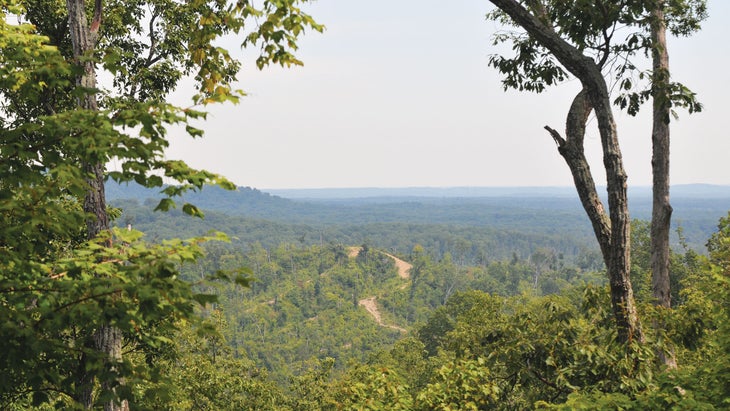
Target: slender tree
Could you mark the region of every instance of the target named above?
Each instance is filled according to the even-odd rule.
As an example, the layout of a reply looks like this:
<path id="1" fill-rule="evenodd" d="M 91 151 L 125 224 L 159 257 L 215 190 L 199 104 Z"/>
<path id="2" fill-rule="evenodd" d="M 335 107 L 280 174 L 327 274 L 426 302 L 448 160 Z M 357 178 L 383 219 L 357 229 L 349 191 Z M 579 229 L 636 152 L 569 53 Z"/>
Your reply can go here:
<path id="1" fill-rule="evenodd" d="M 668 96 L 669 74 L 669 60 L 666 39 L 666 22 L 664 13 L 665 1 L 659 0 L 651 13 L 651 29 L 653 72 L 652 87 L 653 111 L 652 136 L 653 207 L 652 211 L 651 234 L 652 275 L 653 295 L 658 305 L 669 308 L 671 299 L 669 277 L 669 236 L 672 208 L 670 204 L 669 189 L 669 168 L 670 136 L 669 121 L 671 104 Z"/>
<path id="2" fill-rule="evenodd" d="M 652 151 L 653 199 L 651 229 L 651 253 L 652 287 L 654 302 L 658 307 L 671 308 L 670 269 L 670 250 L 669 237 L 671 226 L 672 207 L 670 203 L 670 122 L 672 103 L 672 84 L 670 79 L 669 58 L 667 42 L 667 18 L 666 11 L 671 7 L 688 9 L 683 15 L 685 19 L 682 26 L 675 24 L 675 32 L 687 34 L 697 29 L 699 23 L 705 16 L 705 1 L 678 1 L 656 0 L 649 3 L 650 15 L 650 34 L 652 57 L 651 95 L 652 101 Z M 660 351 L 659 358 L 667 367 L 676 368 L 676 362 L 673 353 Z M 690 111 L 702 109 L 697 103 L 690 101 Z"/>
<path id="3" fill-rule="evenodd" d="M 666 39 L 665 1 L 659 0 L 651 11 L 651 29 L 653 72 L 652 85 L 653 114 L 652 129 L 652 173 L 653 179 L 652 190 L 651 249 L 652 293 L 655 305 L 665 308 L 671 308 L 671 297 L 669 263 L 670 254 L 669 235 L 671 223 L 672 208 L 670 204 L 669 166 L 670 162 L 670 130 L 669 126 L 670 104 L 667 91 L 669 83 L 669 60 Z M 674 351 L 670 348 L 657 350 L 660 362 L 671 368 L 677 367 Z M 657 321 L 653 326 L 660 330 L 665 327 Z"/>

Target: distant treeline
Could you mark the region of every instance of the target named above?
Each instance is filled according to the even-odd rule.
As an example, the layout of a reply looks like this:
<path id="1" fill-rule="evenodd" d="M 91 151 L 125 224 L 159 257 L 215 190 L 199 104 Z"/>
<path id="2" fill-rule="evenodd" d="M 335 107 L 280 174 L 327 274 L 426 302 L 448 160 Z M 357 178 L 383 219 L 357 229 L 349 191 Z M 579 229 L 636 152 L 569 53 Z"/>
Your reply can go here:
<path id="1" fill-rule="evenodd" d="M 112 204 L 124 209 L 124 225 L 130 222 L 150 235 L 166 238 L 188 234 L 195 235 L 214 229 L 226 232 L 242 244 L 255 241 L 271 246 L 284 242 L 311 244 L 330 242 L 349 244 L 372 243 L 384 248 L 408 250 L 417 242 L 438 257 L 447 252 L 468 259 L 470 263 L 507 258 L 514 254 L 526 256 L 537 248 L 552 248 L 568 257 L 576 256 L 586 249 L 596 249 L 589 223 L 577 199 L 566 195 L 551 197 L 507 196 L 479 197 L 379 197 L 303 200 L 291 200 L 268 194 L 252 188 L 241 187 L 235 192 L 209 186 L 201 192 L 186 194 L 179 202 L 191 202 L 206 212 L 205 221 L 192 220 L 174 212 L 167 215 L 151 212 L 159 197 L 156 191 L 133 186 L 110 185 L 107 195 Z M 711 191 L 707 186 L 685 186 L 672 201 L 674 208 L 674 223 L 673 246 L 679 250 L 681 241 L 676 229 L 681 228 L 684 242 L 697 252 L 704 252 L 704 242 L 714 230 L 717 220 L 730 208 L 730 191 L 725 198 L 721 187 Z M 650 219 L 651 199 L 640 192 L 630 203 L 633 218 Z"/>

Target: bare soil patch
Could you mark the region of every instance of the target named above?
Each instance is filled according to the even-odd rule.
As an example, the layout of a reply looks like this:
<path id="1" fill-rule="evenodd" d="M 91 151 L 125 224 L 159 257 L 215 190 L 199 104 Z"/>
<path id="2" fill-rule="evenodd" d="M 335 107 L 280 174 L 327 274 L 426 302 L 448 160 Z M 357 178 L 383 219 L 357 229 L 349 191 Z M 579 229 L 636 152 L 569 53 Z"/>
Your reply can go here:
<path id="1" fill-rule="evenodd" d="M 377 297 L 373 296 L 359 301 L 359 305 L 363 306 L 374 319 L 379 326 L 385 327 L 397 330 L 401 332 L 405 333 L 408 331 L 403 328 L 399 327 L 395 325 L 387 324 L 382 321 L 382 318 L 377 306 L 376 299 Z"/>
<path id="2" fill-rule="evenodd" d="M 408 331 L 403 328 L 395 325 L 384 323 L 376 302 L 377 296 L 371 296 L 373 297 L 366 298 L 359 301 L 359 305 L 363 306 L 374 319 L 379 326 L 385 327 L 397 330 L 404 333 Z M 406 262 L 390 254 L 384 252 L 382 253 L 394 260 L 398 272 L 398 276 L 403 279 L 410 279 L 409 271 L 412 267 L 412 264 Z M 360 251 L 362 247 L 348 247 L 348 254 L 350 258 L 356 257 Z M 402 289 L 408 286 L 405 283 L 401 288 Z"/>

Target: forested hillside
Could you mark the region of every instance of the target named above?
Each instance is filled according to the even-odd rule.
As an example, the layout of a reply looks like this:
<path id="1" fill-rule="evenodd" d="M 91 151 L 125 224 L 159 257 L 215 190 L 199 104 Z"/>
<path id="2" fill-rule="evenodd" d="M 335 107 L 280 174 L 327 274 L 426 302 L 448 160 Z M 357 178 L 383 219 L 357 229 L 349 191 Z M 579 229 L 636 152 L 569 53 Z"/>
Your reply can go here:
<path id="1" fill-rule="evenodd" d="M 430 409 L 446 402 L 458 407 L 467 400 L 487 409 L 529 408 L 540 401 L 564 403 L 566 408 L 663 408 L 669 404 L 697 409 L 720 403 L 727 388 L 722 364 L 727 364 L 727 312 L 718 303 L 728 291 L 723 278 L 711 275 L 724 267 L 730 214 L 710 240 L 709 259 L 690 251 L 672 254 L 673 325 L 669 334 L 650 337 L 675 347 L 678 360 L 693 364 L 670 376 L 653 377 L 653 351 L 647 346 L 633 344 L 628 353 L 615 339 L 602 265 L 570 265 L 549 249 L 539 249 L 525 259 L 515 258 L 474 265 L 456 260 L 448 253 L 437 261 L 420 244 L 399 255 L 406 263 L 408 276 L 399 275 L 394 256 L 370 244 L 355 246 L 331 243 L 321 245 L 284 242 L 269 248 L 255 242 L 244 249 L 233 243 L 210 243 L 203 259 L 183 269 L 184 277 L 220 298 L 202 313 L 221 337 L 204 337 L 204 344 L 186 348 L 193 340 L 178 341 L 185 356 L 182 361 L 191 371 L 170 362 L 170 370 L 181 370 L 176 394 L 187 401 L 225 408 L 310 410 L 350 408 L 391 409 Z M 642 312 L 651 317 L 664 315 L 652 310 L 648 224 L 637 221 L 634 225 L 632 279 Z M 205 281 L 206 273 L 233 270 L 248 266 L 253 280 L 248 287 Z M 226 392 L 227 403 L 220 403 L 220 392 Z M 722 384 L 706 391 L 705 384 Z M 183 388 L 192 381 L 195 391 Z"/>
<path id="2" fill-rule="evenodd" d="M 297 384 L 321 371 L 328 376 L 315 384 L 330 384 L 329 380 L 355 371 L 352 364 L 375 364 L 378 360 L 397 367 L 388 353 L 405 344 L 417 344 L 426 354 L 419 361 L 426 361 L 450 340 L 445 337 L 462 313 L 447 310 L 464 310 L 491 294 L 494 304 L 522 304 L 529 311 L 560 294 L 571 296 L 563 310 L 576 310 L 582 298 L 605 298 L 601 286 L 606 283 L 599 251 L 574 224 L 581 225 L 581 215 L 570 209 L 564 211 L 565 200 L 524 198 L 457 199 L 411 198 L 403 204 L 397 199 L 318 200 L 311 202 L 294 202 L 249 189 L 240 189 L 221 202 L 243 214 L 257 215 L 257 219 L 204 209 L 205 219 L 193 218 L 176 211 L 161 213 L 152 211 L 155 200 L 112 200 L 123 211 L 115 223 L 142 229 L 154 241 L 180 235 L 199 236 L 214 228 L 228 232 L 232 242 L 206 245 L 206 258 L 183 270 L 184 277 L 193 282 L 203 280 L 206 273 L 248 267 L 253 280 L 248 288 L 213 283 L 203 288 L 219 295 L 219 302 L 211 308 L 232 358 L 244 358 L 265 372 L 270 389 L 283 390 L 298 401 Z M 649 235 L 648 222 L 634 221 L 632 277 L 636 294 L 641 301 L 650 301 L 651 287 L 648 253 Z M 681 291 L 699 269 L 698 255 L 685 243 L 673 257 L 673 299 L 678 305 L 686 301 Z M 693 198 L 687 205 L 705 211 L 696 213 L 693 222 L 718 212 L 722 200 Z M 399 277 L 391 253 L 411 264 L 408 278 Z M 264 204 L 289 215 L 286 219 L 277 219 L 259 207 Z M 215 191 L 209 199 L 204 191 L 196 197 L 203 204 L 213 204 L 221 193 Z M 418 365 L 425 375 L 410 375 L 403 381 L 428 381 L 425 363 Z M 391 214 L 378 222 L 387 209 L 415 222 L 394 222 Z M 418 221 L 422 212 L 445 216 L 443 222 L 436 216 L 427 223 Z M 499 214 L 514 222 L 512 231 L 500 227 Z M 304 223 L 289 223 L 299 212 L 305 212 Z M 469 224 L 471 218 L 483 218 L 483 225 Z M 361 224 L 341 222 L 348 216 Z M 377 313 L 377 318 L 365 307 L 368 303 Z"/>
<path id="3" fill-rule="evenodd" d="M 420 244 L 401 256 L 413 266 L 401 276 L 397 274 L 393 256 L 369 245 L 346 247 L 338 244 L 306 246 L 283 243 L 269 250 L 256 243 L 245 250 L 213 244 L 207 247 L 207 256 L 197 265 L 184 270 L 185 277 L 193 281 L 204 278 L 205 273 L 245 266 L 251 268 L 253 279 L 249 288 L 224 287 L 219 289 L 220 301 L 218 307 L 229 325 L 225 330 L 227 339 L 236 352 L 252 359 L 283 384 L 291 377 L 300 374 L 310 360 L 332 358 L 336 369 L 341 370 L 353 359 L 363 361 L 413 330 L 414 325 L 425 321 L 432 311 L 446 303 L 453 294 L 468 290 L 479 290 L 496 295 L 508 296 L 522 294 L 546 295 L 560 292 L 570 286 L 604 283 L 602 276 L 597 271 L 565 265 L 561 258 L 549 250 L 543 249 L 532 254 L 529 259 L 493 262 L 475 266 L 459 263 L 448 253 L 439 261 L 432 260 Z M 378 312 L 377 319 L 362 306 L 370 297 Z"/>

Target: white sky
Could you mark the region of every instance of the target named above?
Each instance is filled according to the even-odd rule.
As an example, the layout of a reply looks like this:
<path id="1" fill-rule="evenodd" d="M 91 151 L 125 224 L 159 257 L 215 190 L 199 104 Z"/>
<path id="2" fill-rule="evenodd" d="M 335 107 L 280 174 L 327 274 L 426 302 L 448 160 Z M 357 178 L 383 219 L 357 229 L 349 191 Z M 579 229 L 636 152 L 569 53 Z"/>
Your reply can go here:
<path id="1" fill-rule="evenodd" d="M 569 105 L 579 86 L 574 80 L 540 95 L 503 91 L 497 71 L 487 66 L 488 56 L 497 52 L 489 39 L 497 27 L 483 18 L 490 7 L 487 0 L 319 0 L 305 9 L 328 28 L 323 34 L 309 33 L 300 42 L 299 56 L 306 66 L 292 69 L 269 68 L 260 73 L 249 62 L 240 75 L 240 87 L 250 94 L 238 105 L 212 107 L 204 139 L 175 138 L 167 156 L 186 160 L 191 165 L 225 175 L 238 185 L 260 188 L 508 186 L 570 186 L 573 180 L 543 125 L 562 130 Z M 730 83 L 726 78 L 730 57 L 730 1 L 709 0 L 710 16 L 701 32 L 688 39 L 672 39 L 669 48 L 672 76 L 697 92 L 705 107 L 704 112 L 690 116 L 683 112 L 672 128 L 672 183 L 730 184 L 730 137 L 728 130 Z M 651 185 L 649 105 L 640 119 L 615 112 L 630 185 Z M 598 132 L 590 128 L 586 144 L 598 184 L 604 185 Z"/>

